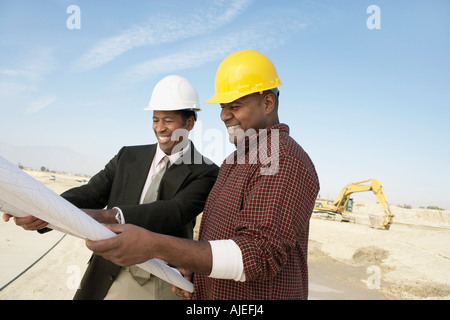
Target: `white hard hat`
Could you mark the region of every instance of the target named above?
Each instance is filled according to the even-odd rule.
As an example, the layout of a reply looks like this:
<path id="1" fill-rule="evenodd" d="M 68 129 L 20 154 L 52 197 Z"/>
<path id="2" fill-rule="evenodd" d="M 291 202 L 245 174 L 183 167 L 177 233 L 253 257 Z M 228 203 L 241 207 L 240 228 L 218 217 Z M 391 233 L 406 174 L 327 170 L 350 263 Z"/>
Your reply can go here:
<path id="1" fill-rule="evenodd" d="M 201 111 L 198 94 L 194 86 L 186 79 L 177 75 L 169 75 L 158 82 L 154 88 L 152 94 L 148 107 L 143 110 L 171 111 L 182 110 Z"/>

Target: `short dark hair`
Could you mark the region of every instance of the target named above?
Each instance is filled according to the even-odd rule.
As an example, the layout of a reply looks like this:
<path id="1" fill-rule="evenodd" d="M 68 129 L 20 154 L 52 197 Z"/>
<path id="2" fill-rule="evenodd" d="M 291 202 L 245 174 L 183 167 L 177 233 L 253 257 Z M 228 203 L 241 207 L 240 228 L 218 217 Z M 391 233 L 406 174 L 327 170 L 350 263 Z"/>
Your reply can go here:
<path id="1" fill-rule="evenodd" d="M 197 119 L 197 114 L 196 112 L 192 110 L 187 110 L 188 109 L 184 110 L 176 110 L 177 113 L 180 114 L 183 119 L 184 122 L 186 122 L 191 116 L 194 117 L 194 121 L 198 120 Z"/>

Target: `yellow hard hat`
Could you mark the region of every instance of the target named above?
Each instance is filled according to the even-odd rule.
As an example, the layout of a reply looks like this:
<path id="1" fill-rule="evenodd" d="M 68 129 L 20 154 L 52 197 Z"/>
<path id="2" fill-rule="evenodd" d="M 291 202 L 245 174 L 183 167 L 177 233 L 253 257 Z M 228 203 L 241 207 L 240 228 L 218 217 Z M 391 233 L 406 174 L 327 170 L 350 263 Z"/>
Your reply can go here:
<path id="1" fill-rule="evenodd" d="M 209 103 L 229 103 L 247 95 L 257 92 L 262 92 L 266 90 L 273 89 L 282 85 L 274 65 L 265 55 L 255 50 L 248 50 L 250 49 L 235 52 L 226 57 L 220 65 L 217 71 L 215 81 L 215 95 L 206 102 Z"/>

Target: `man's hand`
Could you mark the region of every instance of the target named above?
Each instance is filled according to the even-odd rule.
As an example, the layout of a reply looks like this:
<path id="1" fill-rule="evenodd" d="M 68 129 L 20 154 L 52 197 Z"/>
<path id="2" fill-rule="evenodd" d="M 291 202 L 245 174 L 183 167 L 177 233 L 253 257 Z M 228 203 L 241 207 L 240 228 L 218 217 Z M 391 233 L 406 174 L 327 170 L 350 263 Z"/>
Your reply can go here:
<path id="1" fill-rule="evenodd" d="M 212 268 L 212 253 L 209 241 L 197 241 L 156 233 L 134 225 L 126 224 L 105 225 L 118 235 L 104 240 L 94 241 L 86 239 L 86 246 L 96 254 L 100 255 L 118 265 L 123 266 L 129 266 L 142 263 L 153 258 L 157 258 L 177 267 L 188 269 L 196 273 L 210 275 Z"/>
<path id="2" fill-rule="evenodd" d="M 37 218 L 33 216 L 21 217 L 14 217 L 8 213 L 4 213 L 3 218 L 4 221 L 7 222 L 12 218 L 14 218 L 15 224 L 18 226 L 22 227 L 23 229 L 32 231 L 39 230 L 47 226 L 48 224 L 47 222 Z"/>
<path id="3" fill-rule="evenodd" d="M 175 286 L 172 286 L 172 290 L 177 296 L 183 300 L 192 300 L 192 293 L 184 290 Z M 192 278 L 193 272 L 183 268 L 177 268 L 180 273 L 189 281 L 192 282 Z"/>
<path id="4" fill-rule="evenodd" d="M 123 266 L 129 266 L 142 263 L 152 258 L 150 253 L 148 252 L 152 245 L 152 233 L 143 228 L 133 225 L 128 224 L 120 225 L 117 224 L 113 225 L 105 225 L 111 230 L 117 234 L 117 236 L 104 240 L 94 241 L 86 239 L 86 246 L 96 254 L 100 255 L 118 265 Z"/>

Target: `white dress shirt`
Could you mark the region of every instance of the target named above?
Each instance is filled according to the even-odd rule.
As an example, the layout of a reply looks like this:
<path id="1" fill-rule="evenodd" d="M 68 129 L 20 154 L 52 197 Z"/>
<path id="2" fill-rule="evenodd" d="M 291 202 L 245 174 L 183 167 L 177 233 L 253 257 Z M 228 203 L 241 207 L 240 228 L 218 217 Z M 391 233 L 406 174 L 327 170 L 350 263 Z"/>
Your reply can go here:
<path id="1" fill-rule="evenodd" d="M 142 204 L 145 197 L 147 191 L 153 179 L 157 172 L 158 172 L 163 168 L 164 164 L 163 158 L 167 155 L 169 159 L 168 168 L 183 155 L 190 149 L 190 143 L 180 151 L 174 154 L 168 155 L 162 151 L 158 142 L 156 152 L 151 165 L 147 178 L 146 182 L 142 191 L 139 204 Z"/>

